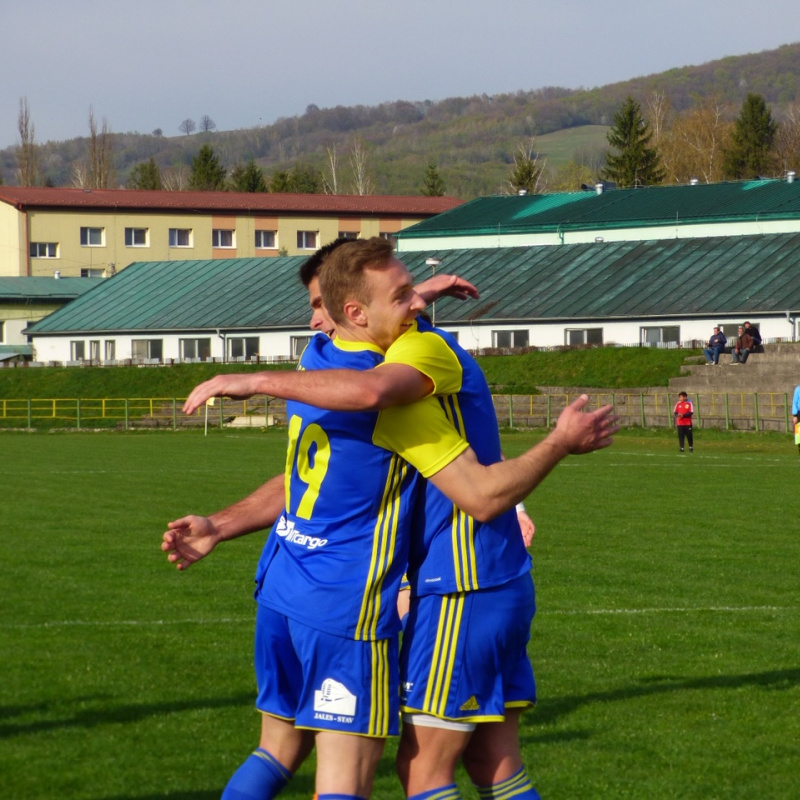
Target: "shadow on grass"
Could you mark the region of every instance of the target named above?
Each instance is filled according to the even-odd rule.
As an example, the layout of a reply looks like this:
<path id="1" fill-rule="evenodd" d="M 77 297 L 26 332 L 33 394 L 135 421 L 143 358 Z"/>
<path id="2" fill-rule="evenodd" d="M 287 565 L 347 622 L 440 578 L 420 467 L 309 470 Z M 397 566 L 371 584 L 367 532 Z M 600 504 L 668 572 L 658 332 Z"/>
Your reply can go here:
<path id="1" fill-rule="evenodd" d="M 32 734 L 71 727 L 90 728 L 111 723 L 131 723 L 148 717 L 182 712 L 238 706 L 252 706 L 255 700 L 253 693 L 248 693 L 225 698 L 176 701 L 159 704 L 149 704 L 85 709 L 68 716 L 64 714 L 58 719 L 41 719 L 25 723 L 3 722 L 0 726 L 0 739 L 21 734 Z M 15 716 L 32 713 L 55 713 L 52 704 L 37 704 L 27 706 L 8 706 L 0 707 L 0 719 L 5 720 Z M 99 701 L 109 702 L 109 698 L 93 697 L 71 701 L 73 706 L 76 702 Z M 56 713 L 63 709 L 65 704 L 60 703 Z"/>
<path id="2" fill-rule="evenodd" d="M 598 703 L 621 701 L 660 694 L 693 690 L 724 689 L 737 689 L 748 686 L 752 686 L 776 690 L 786 690 L 800 685 L 800 668 L 739 675 L 718 676 L 703 678 L 682 679 L 676 676 L 659 676 L 642 679 L 643 685 L 628 687 L 606 692 L 599 692 L 542 701 L 537 706 L 535 714 L 531 719 L 532 727 L 528 728 L 526 739 L 539 741 L 538 731 L 534 733 L 533 726 L 553 723 L 587 705 Z"/>

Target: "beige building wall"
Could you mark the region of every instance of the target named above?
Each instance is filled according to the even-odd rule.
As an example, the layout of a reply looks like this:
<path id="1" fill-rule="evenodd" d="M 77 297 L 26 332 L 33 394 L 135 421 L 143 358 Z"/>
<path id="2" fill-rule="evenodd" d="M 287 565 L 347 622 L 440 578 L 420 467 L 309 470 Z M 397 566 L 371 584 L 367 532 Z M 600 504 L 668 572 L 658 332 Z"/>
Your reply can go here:
<path id="1" fill-rule="evenodd" d="M 373 217 L 301 216 L 211 215 L 134 212 L 121 213 L 91 210 L 37 210 L 24 213 L 0 203 L 0 276 L 51 276 L 57 272 L 63 277 L 102 276 L 112 274 L 136 261 L 153 261 L 311 254 L 318 247 L 337 238 L 342 232 L 365 237 L 394 234 L 403 228 L 421 221 L 424 217 L 403 219 Z M 81 228 L 93 229 L 97 233 L 98 243 L 81 243 Z M 268 246 L 256 248 L 256 231 L 274 233 L 274 237 L 262 236 L 258 240 Z M 38 243 L 40 254 L 29 258 L 29 243 Z M 214 230 L 226 232 L 219 235 L 223 246 L 213 246 Z M 170 229 L 181 232 L 170 245 Z M 126 241 L 126 228 L 135 231 Z"/>
<path id="2" fill-rule="evenodd" d="M 25 215 L 11 206 L 0 202 L 0 276 L 9 277 L 23 277 L 27 275 L 27 247 L 25 233 Z"/>

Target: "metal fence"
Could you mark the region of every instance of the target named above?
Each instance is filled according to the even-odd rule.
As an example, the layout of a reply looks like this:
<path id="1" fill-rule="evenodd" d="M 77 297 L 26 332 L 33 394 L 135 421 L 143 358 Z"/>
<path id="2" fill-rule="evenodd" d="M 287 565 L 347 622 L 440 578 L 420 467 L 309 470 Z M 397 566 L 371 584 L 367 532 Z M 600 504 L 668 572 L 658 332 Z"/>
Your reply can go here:
<path id="1" fill-rule="evenodd" d="M 7 429 L 67 428 L 72 429 L 115 428 L 126 430 L 148 428 L 180 429 L 190 427 L 263 427 L 285 423 L 285 404 L 282 400 L 260 396 L 244 401 L 220 399 L 189 418 L 181 411 L 184 398 L 98 398 L 0 399 L 0 427 Z M 791 431 L 791 397 L 786 393 L 709 393 L 693 394 L 695 427 L 719 428 L 728 430 Z M 672 411 L 678 396 L 665 392 L 590 392 L 589 409 L 612 404 L 624 427 L 673 427 Z M 576 392 L 535 395 L 493 395 L 499 425 L 512 428 L 548 428 L 554 425 L 561 410 L 580 395 Z"/>

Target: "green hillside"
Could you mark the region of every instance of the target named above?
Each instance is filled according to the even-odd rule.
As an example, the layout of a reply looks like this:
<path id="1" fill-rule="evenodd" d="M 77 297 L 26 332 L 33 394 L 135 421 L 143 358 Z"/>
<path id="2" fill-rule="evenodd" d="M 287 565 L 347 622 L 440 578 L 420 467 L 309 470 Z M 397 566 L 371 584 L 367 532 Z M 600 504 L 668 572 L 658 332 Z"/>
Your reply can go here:
<path id="1" fill-rule="evenodd" d="M 440 101 L 398 101 L 372 106 L 321 108 L 310 104 L 304 114 L 252 129 L 199 133 L 194 135 L 164 136 L 162 130 L 149 133 L 112 133 L 113 151 L 118 185 L 124 185 L 133 167 L 153 157 L 162 170 L 186 170 L 202 144 L 210 143 L 228 169 L 252 159 L 269 175 L 301 165 L 324 171 L 332 148 L 338 154 L 340 192 L 350 192 L 349 158 L 353 139 L 364 141 L 375 194 L 417 194 L 421 189 L 427 163 L 437 163 L 448 194 L 466 199 L 505 191 L 510 167 L 519 146 L 536 136 L 540 154 L 551 174 L 569 160 L 593 168 L 601 162 L 606 148 L 605 131 L 628 93 L 644 103 L 655 92 L 661 93 L 675 111 L 685 110 L 699 99 L 713 96 L 735 114 L 748 92 L 763 95 L 779 122 L 788 105 L 800 98 L 800 44 L 790 44 L 771 51 L 725 58 L 698 66 L 686 66 L 601 87 L 573 90 L 549 87 L 506 94 L 451 98 Z M 75 163 L 87 158 L 88 137 L 37 145 L 44 179 L 57 186 L 71 185 Z M 16 146 L 0 151 L 0 177 L 10 184 L 15 178 Z"/>

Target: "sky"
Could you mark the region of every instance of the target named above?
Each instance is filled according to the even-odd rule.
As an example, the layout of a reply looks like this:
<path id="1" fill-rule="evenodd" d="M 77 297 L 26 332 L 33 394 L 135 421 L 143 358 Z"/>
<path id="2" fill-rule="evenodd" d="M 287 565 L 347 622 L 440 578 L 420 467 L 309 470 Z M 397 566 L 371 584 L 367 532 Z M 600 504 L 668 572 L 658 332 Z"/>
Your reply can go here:
<path id="1" fill-rule="evenodd" d="M 0 149 L 19 143 L 18 120 L 21 98 L 26 98 L 37 144 L 88 135 L 90 108 L 98 124 L 115 133 L 161 129 L 165 136 L 178 136 L 181 121 L 209 116 L 220 130 L 248 128 L 303 114 L 307 106 L 370 105 L 399 100 L 418 101 L 533 90 L 548 86 L 589 88 L 730 56 L 758 52 L 800 41 L 800 2 L 793 0 L 569 0 L 252 0 L 0 0 L 0 35 L 4 64 L 0 87 Z"/>

